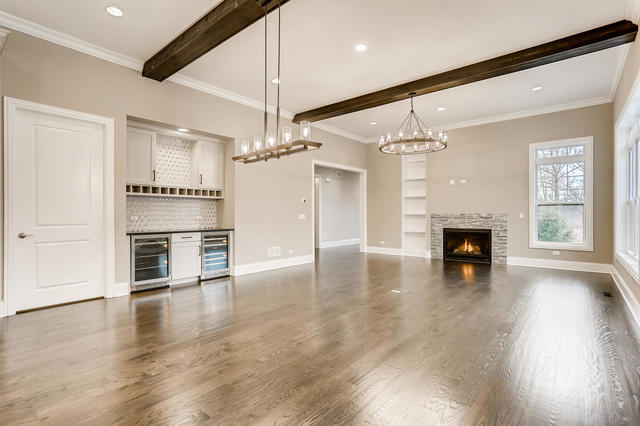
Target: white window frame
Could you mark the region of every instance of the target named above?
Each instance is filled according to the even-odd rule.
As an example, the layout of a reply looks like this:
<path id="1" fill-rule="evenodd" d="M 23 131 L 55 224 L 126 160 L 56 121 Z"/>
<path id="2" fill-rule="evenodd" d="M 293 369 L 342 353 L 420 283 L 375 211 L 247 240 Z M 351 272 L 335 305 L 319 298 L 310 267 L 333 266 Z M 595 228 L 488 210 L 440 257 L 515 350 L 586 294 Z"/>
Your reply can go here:
<path id="1" fill-rule="evenodd" d="M 529 144 L 529 247 L 539 249 L 563 250 L 586 251 L 593 251 L 593 136 L 535 143 Z M 559 159 L 569 158 L 579 160 L 583 159 L 585 163 L 584 188 L 584 238 L 582 243 L 552 242 L 544 242 L 538 241 L 537 199 L 536 160 L 536 151 L 540 149 L 557 148 L 575 145 L 584 145 L 585 151 L 583 156 L 569 157 L 562 157 Z"/>
<path id="2" fill-rule="evenodd" d="M 624 249 L 625 255 L 637 263 L 639 259 L 640 231 L 640 222 L 638 218 L 638 212 L 640 208 L 640 201 L 639 192 L 637 187 L 640 186 L 640 180 L 638 167 L 640 162 L 638 159 L 640 147 L 640 129 L 636 128 L 629 131 L 628 138 L 628 142 L 625 148 L 625 155 L 627 159 L 626 170 L 624 206 L 624 213 L 626 222 L 624 236 Z M 631 165 L 631 160 L 636 162 L 636 166 L 635 175 L 632 174 Z M 636 185 L 635 198 L 632 194 L 632 185 Z M 636 158 L 632 160 L 632 155 Z"/>

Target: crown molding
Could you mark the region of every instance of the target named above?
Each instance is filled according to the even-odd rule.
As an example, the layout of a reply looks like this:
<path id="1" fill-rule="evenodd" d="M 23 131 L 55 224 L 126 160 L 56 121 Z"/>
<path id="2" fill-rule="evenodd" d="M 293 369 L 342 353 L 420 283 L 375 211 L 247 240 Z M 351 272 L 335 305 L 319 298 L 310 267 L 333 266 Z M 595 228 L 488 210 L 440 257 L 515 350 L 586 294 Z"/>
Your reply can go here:
<path id="1" fill-rule="evenodd" d="M 0 11 L 0 25 L 18 31 L 98 58 L 113 63 L 141 72 L 144 62 L 134 58 L 94 44 L 2 11 Z M 171 76 L 167 80 L 177 84 L 259 110 L 264 111 L 264 103 L 257 100 L 178 73 Z M 364 142 L 368 140 L 360 136 L 329 125 L 314 123 L 313 127 L 360 142 Z M 8 32 L 0 29 L 0 53 Z M 294 118 L 294 113 L 281 109 L 281 116 L 290 120 Z M 267 111 L 272 114 L 276 114 L 276 107 L 268 104 Z"/>
<path id="2" fill-rule="evenodd" d="M 6 40 L 10 32 L 6 30 L 0 29 L 0 54 L 2 53 Z"/>

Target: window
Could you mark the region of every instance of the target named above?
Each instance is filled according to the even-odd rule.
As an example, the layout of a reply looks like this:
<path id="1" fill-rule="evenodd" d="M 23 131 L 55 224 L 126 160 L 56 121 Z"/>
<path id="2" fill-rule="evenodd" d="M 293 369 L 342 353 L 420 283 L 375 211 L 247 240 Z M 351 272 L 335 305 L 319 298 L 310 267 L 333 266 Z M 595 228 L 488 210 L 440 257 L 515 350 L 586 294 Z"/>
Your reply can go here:
<path id="1" fill-rule="evenodd" d="M 639 255 L 639 248 L 640 244 L 639 239 L 640 213 L 640 176 L 638 171 L 640 160 L 640 151 L 639 147 L 640 133 L 637 126 L 631 130 L 630 141 L 627 151 L 627 179 L 626 184 L 627 188 L 625 201 L 627 225 L 626 231 L 626 242 L 627 254 L 637 259 Z"/>
<path id="2" fill-rule="evenodd" d="M 592 137 L 531 144 L 529 153 L 530 205 L 530 247 L 539 248 L 593 251 L 592 230 L 592 187 L 593 177 L 592 154 Z"/>

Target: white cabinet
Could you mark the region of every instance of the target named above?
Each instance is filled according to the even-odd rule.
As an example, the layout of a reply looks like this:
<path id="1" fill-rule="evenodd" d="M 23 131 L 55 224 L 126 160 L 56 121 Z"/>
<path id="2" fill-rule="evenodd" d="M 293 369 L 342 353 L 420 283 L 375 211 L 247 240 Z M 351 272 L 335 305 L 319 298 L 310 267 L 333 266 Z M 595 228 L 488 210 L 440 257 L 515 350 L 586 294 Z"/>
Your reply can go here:
<path id="1" fill-rule="evenodd" d="M 198 141 L 195 147 L 194 164 L 195 164 L 197 187 L 201 189 L 205 189 L 222 190 L 224 186 L 224 145 L 216 142 Z"/>
<path id="2" fill-rule="evenodd" d="M 172 234 L 171 241 L 171 259 L 170 263 L 171 269 L 171 278 L 173 281 L 197 277 L 201 275 L 201 233 L 182 233 L 180 234 Z"/>
<path id="3" fill-rule="evenodd" d="M 155 166 L 157 135 L 155 132 L 133 128 L 127 128 L 127 183 L 133 184 L 150 185 L 154 183 L 156 179 L 156 164 Z"/>

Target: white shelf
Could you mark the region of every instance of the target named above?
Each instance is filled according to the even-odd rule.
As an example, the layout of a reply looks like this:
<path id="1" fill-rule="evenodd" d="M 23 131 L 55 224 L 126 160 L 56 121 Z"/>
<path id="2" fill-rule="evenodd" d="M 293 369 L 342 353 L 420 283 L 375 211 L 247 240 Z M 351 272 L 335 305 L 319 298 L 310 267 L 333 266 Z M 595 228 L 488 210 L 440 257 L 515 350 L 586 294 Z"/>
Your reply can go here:
<path id="1" fill-rule="evenodd" d="M 423 213 L 417 212 L 405 212 L 404 215 L 407 216 L 426 216 L 426 213 L 422 212 Z"/>
<path id="2" fill-rule="evenodd" d="M 426 234 L 426 231 L 424 230 L 404 230 L 404 233 L 415 234 Z"/>
<path id="3" fill-rule="evenodd" d="M 403 169 L 402 174 L 403 196 L 402 248 L 407 250 L 422 251 L 426 250 L 426 243 L 428 236 L 426 230 L 426 202 L 427 188 L 426 155 L 420 156 L 408 156 L 403 159 Z"/>
<path id="4" fill-rule="evenodd" d="M 129 196 L 165 197 L 174 198 L 194 198 L 220 200 L 225 198 L 222 190 L 212 190 L 196 188 L 169 186 L 135 185 L 137 184 L 126 184 L 126 195 Z"/>

